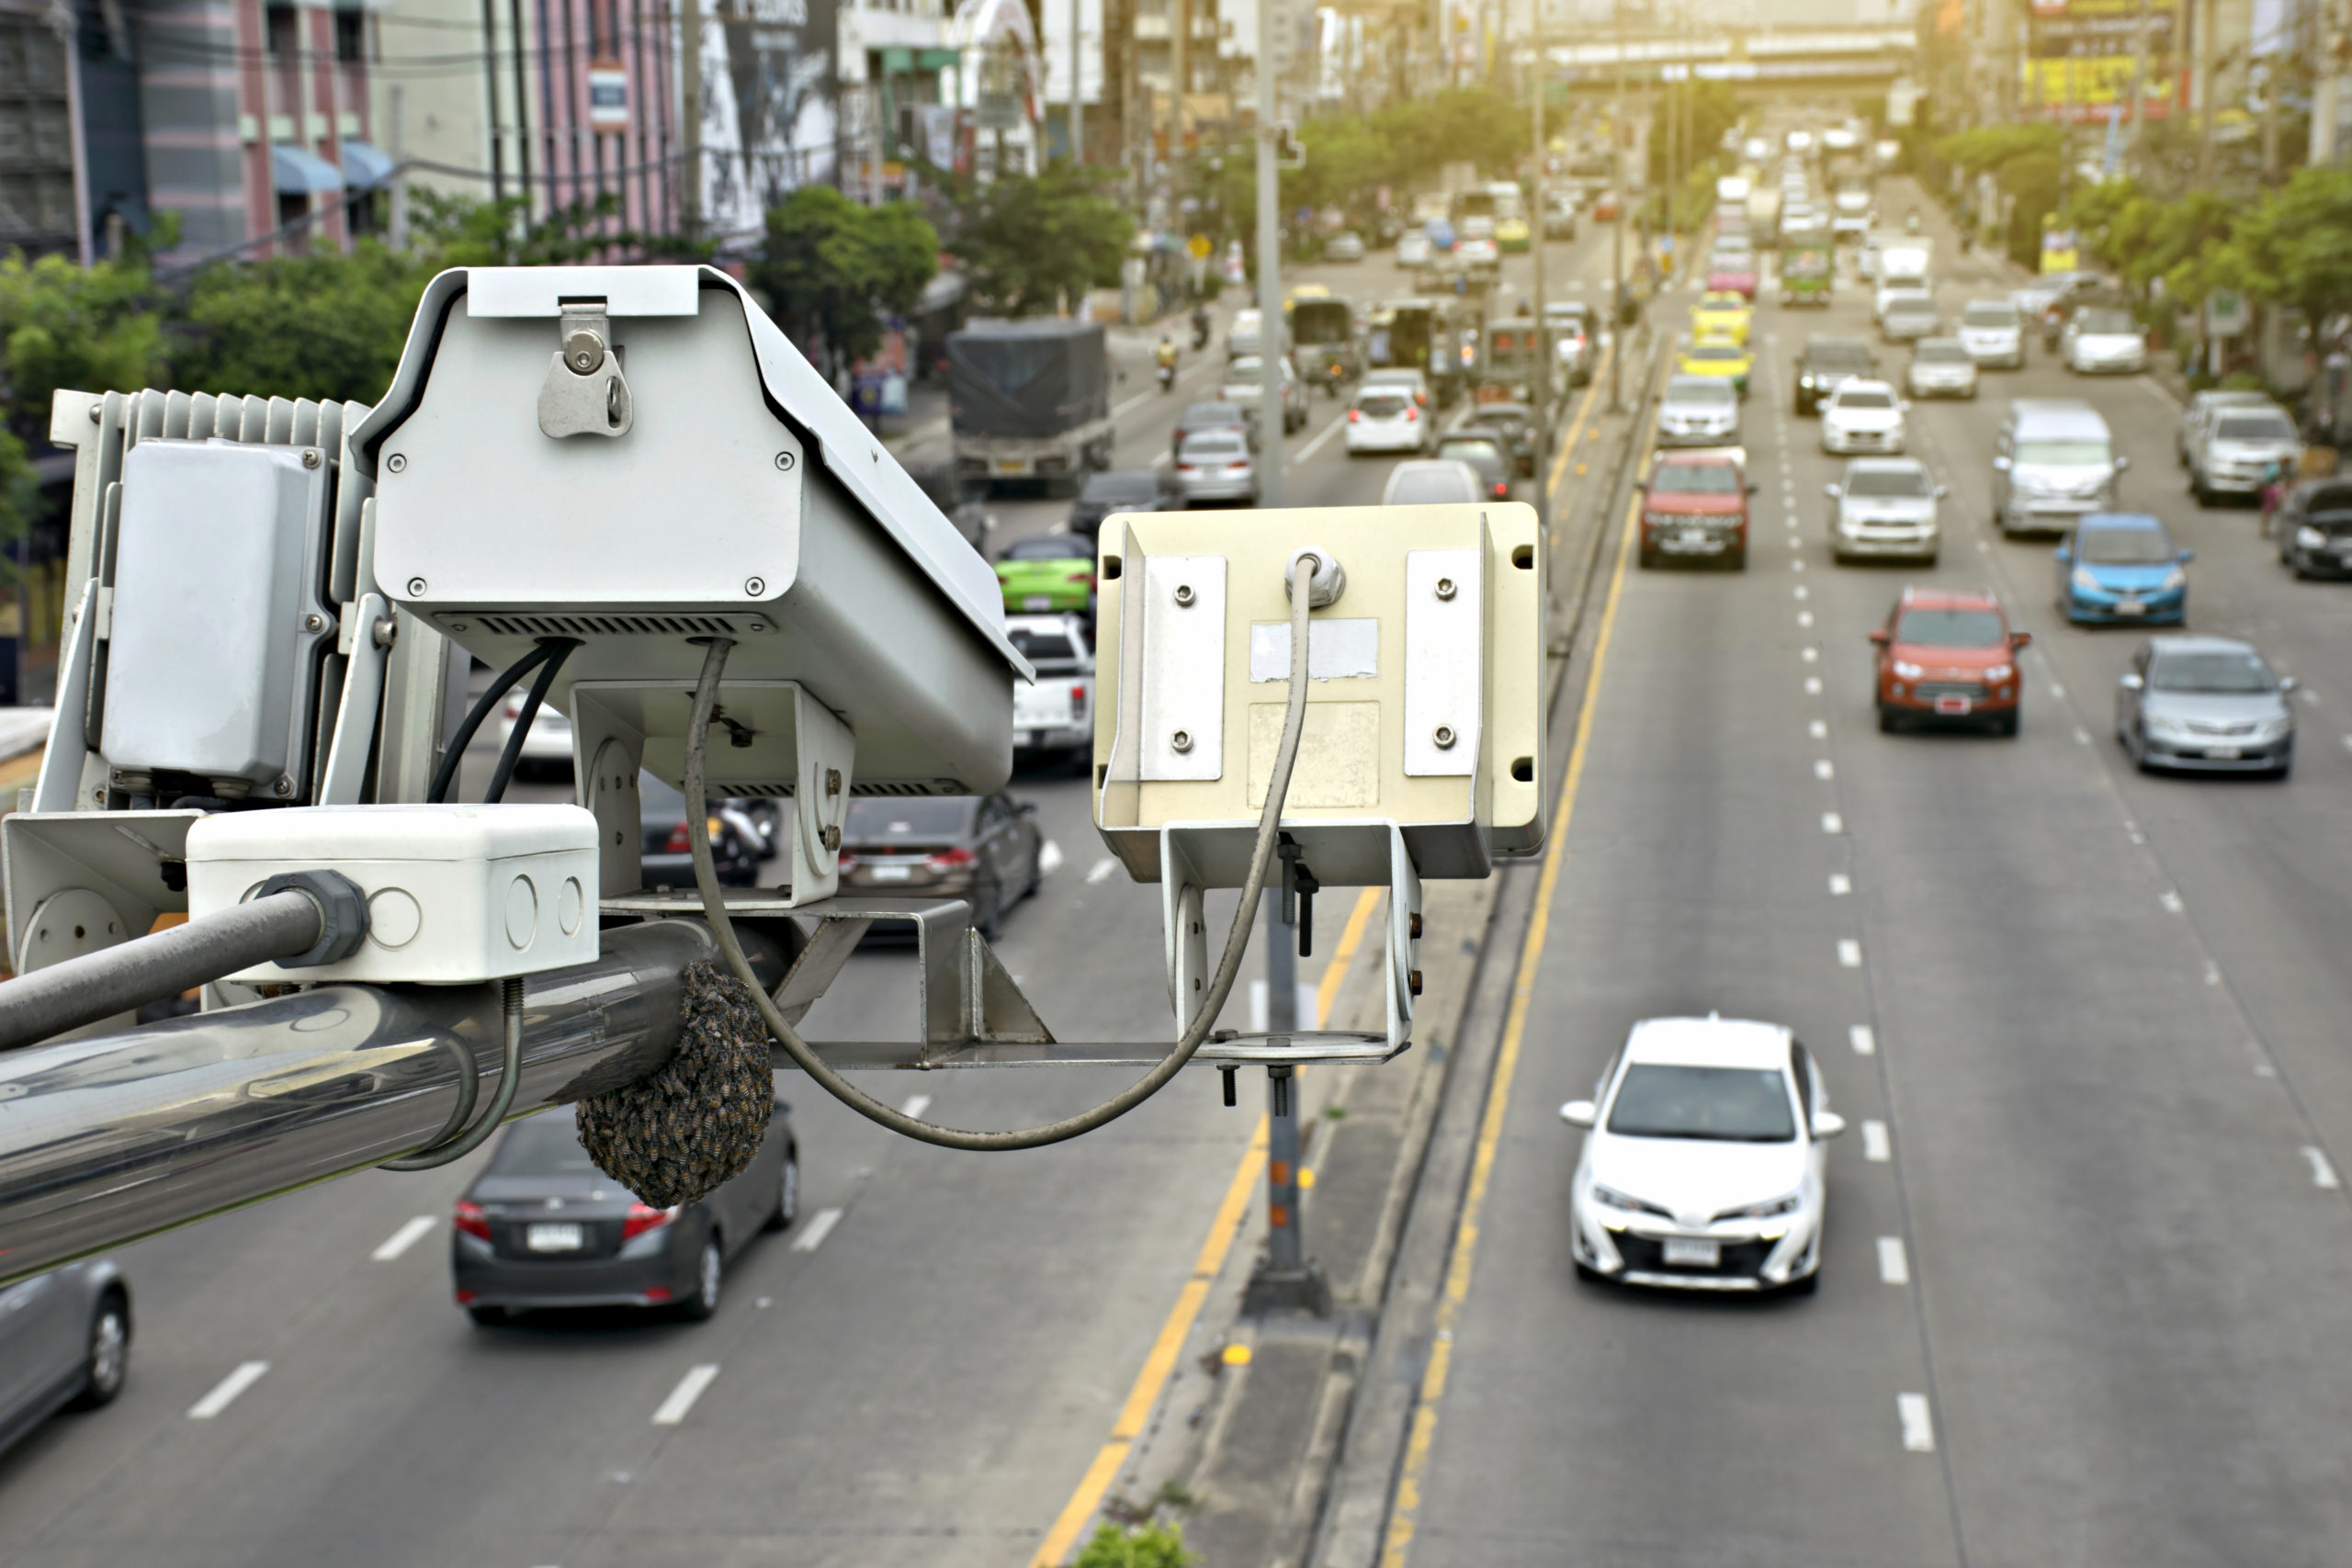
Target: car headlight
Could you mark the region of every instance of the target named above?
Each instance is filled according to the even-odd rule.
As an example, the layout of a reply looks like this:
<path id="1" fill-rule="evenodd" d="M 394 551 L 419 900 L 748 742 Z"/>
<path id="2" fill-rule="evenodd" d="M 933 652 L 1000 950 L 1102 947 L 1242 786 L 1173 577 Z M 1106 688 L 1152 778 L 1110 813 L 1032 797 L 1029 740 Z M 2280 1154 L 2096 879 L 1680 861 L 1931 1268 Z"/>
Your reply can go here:
<path id="1" fill-rule="evenodd" d="M 2187 581 L 2185 568 L 2176 565 L 2167 573 L 2159 585 L 2159 592 L 2169 592 L 2184 588 Z"/>
<path id="2" fill-rule="evenodd" d="M 2001 682 L 2008 680 L 2014 673 L 2013 667 L 2006 662 L 1987 668 L 1984 673 L 1986 680 L 1992 682 Z"/>
<path id="3" fill-rule="evenodd" d="M 1923 674 L 1923 667 L 1902 660 L 1895 660 L 1892 666 L 1894 673 L 1898 677 L 1908 680 L 1916 680 Z"/>
<path id="4" fill-rule="evenodd" d="M 2294 536 L 2294 542 L 2300 547 L 2306 549 L 2315 549 L 2324 547 L 2327 537 L 2322 530 L 2309 525 L 2298 526 Z"/>
<path id="5" fill-rule="evenodd" d="M 2185 738 L 2188 733 L 2184 721 L 2165 716 L 2147 716 L 2143 720 L 2143 728 L 2150 734 L 2172 738 Z"/>
<path id="6" fill-rule="evenodd" d="M 1718 1214 L 1716 1219 L 1762 1219 L 1792 1213 L 1801 1206 L 1803 1196 L 1801 1190 Z"/>
<path id="7" fill-rule="evenodd" d="M 1596 1181 L 1591 1185 L 1590 1193 L 1593 1201 L 1606 1207 L 1628 1213 L 1644 1213 L 1671 1218 L 1671 1211 L 1624 1193 Z"/>
<path id="8" fill-rule="evenodd" d="M 2077 567 L 2071 575 L 2072 585 L 2078 590 L 2095 592 L 2102 591 L 2101 585 L 2095 574 L 2086 568 Z"/>
<path id="9" fill-rule="evenodd" d="M 2273 741 L 2283 738 L 2291 733 L 2293 727 L 2292 716 L 2279 716 L 2263 721 L 2257 732 L 2259 739 L 2267 741 Z"/>

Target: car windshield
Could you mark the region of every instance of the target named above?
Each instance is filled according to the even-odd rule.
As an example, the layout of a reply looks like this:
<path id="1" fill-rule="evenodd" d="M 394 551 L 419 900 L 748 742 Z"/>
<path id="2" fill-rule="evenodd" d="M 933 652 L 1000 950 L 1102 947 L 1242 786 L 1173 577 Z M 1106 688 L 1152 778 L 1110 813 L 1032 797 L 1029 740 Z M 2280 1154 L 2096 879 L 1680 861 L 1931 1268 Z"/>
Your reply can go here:
<path id="1" fill-rule="evenodd" d="M 1255 384 L 1261 378 L 1263 371 L 1262 357 L 1256 355 L 1245 355 L 1233 359 L 1227 366 L 1225 379 L 1228 386 L 1244 383 Z"/>
<path id="2" fill-rule="evenodd" d="M 1206 428 L 1225 424 L 1240 424 L 1244 415 L 1238 405 L 1227 402 L 1208 402 L 1190 405 L 1180 423 L 1185 428 Z"/>
<path id="3" fill-rule="evenodd" d="M 1933 341 L 1921 344 L 1916 351 L 1915 358 L 1923 363 L 1962 363 L 1969 360 L 1965 346 L 1955 341 Z"/>
<path id="4" fill-rule="evenodd" d="M 2150 565 L 2172 561 L 2178 554 L 2164 530 L 2150 527 L 2086 528 L 2079 530 L 2075 549 L 2076 558 L 2085 563 L 2109 565 Z"/>
<path id="5" fill-rule="evenodd" d="M 958 797 L 922 797 L 902 798 L 870 797 L 852 799 L 845 816 L 844 837 L 866 841 L 939 839 L 961 835 L 971 803 Z"/>
<path id="6" fill-rule="evenodd" d="M 1077 660 L 1079 653 L 1069 636 L 1063 632 L 1041 632 L 1014 627 L 1008 630 L 1008 637 L 1015 650 L 1035 662 Z"/>
<path id="7" fill-rule="evenodd" d="M 2249 651 L 2210 651 L 2166 653 L 2156 659 L 2149 676 L 2149 684 L 2157 690 L 2188 693 L 2253 694 L 2275 691 L 2278 682 L 2264 660 Z"/>
<path id="8" fill-rule="evenodd" d="M 1651 494 L 1709 495 L 1735 495 L 1741 491 L 1739 474 L 1730 464 L 1719 462 L 1704 463 L 1662 463 L 1654 473 L 1650 487 Z"/>
<path id="9" fill-rule="evenodd" d="M 1046 535 L 1015 541 L 1005 547 L 1000 556 L 1000 560 L 1012 561 L 1091 559 L 1094 553 L 1092 546 L 1083 537 L 1073 535 Z"/>
<path id="10" fill-rule="evenodd" d="M 499 1177 L 596 1176 L 599 1171 L 579 1141 L 574 1115 L 567 1110 L 548 1112 L 514 1124 L 504 1134 L 485 1173 Z"/>
<path id="11" fill-rule="evenodd" d="M 1841 392 L 1836 400 L 1837 407 L 1841 411 L 1860 409 L 1865 410 L 1889 410 L 1894 406 L 1893 398 L 1884 391 L 1866 389 Z"/>
<path id="12" fill-rule="evenodd" d="M 2224 417 L 2219 423 L 2216 434 L 2218 439 L 2249 441 L 2289 441 L 2295 438 L 2295 429 L 2286 418 L 2277 412 Z"/>
<path id="13" fill-rule="evenodd" d="M 2019 443 L 2017 452 L 2017 461 L 2023 464 L 2060 467 L 2074 466 L 2106 466 L 2111 461 L 2106 442 L 2095 440 L 2045 440 Z"/>
<path id="14" fill-rule="evenodd" d="M 1458 473 L 1426 470 L 1415 470 L 1397 477 L 1385 504 L 1433 504 L 1468 502 L 1476 499 Z"/>
<path id="15" fill-rule="evenodd" d="M 1900 643 L 1930 648 L 1977 649 L 1999 646 L 2007 640 L 2004 624 L 1997 612 L 1984 609 L 1914 608 L 1905 610 L 1898 619 L 1894 640 Z"/>
<path id="16" fill-rule="evenodd" d="M 1963 312 L 1962 322 L 1967 327 L 1986 330 L 2017 329 L 2019 323 L 2017 312 L 2012 306 L 1996 304 L 1971 304 Z"/>
<path id="17" fill-rule="evenodd" d="M 1397 394 L 1361 395 L 1356 403 L 1357 409 L 1365 415 L 1377 419 L 1396 418 L 1411 406 L 1409 398 Z"/>
<path id="18" fill-rule="evenodd" d="M 1808 346 L 1807 358 L 1812 366 L 1823 368 L 1840 369 L 1865 369 L 1871 363 L 1869 351 L 1865 344 L 1852 343 L 1817 343 Z"/>
<path id="19" fill-rule="evenodd" d="M 2087 309 L 2083 312 L 2079 332 L 2090 334 L 2137 334 L 2138 329 L 2130 312 L 2120 309 Z"/>
<path id="20" fill-rule="evenodd" d="M 1442 441 L 1439 453 L 1442 457 L 1470 461 L 1484 460 L 1498 463 L 1502 457 L 1501 448 L 1494 440 L 1487 438 L 1465 438 L 1453 437 Z"/>
<path id="21" fill-rule="evenodd" d="M 1626 1068 L 1611 1110 L 1607 1130 L 1616 1135 L 1753 1143 L 1792 1142 L 1796 1132 L 1793 1110 L 1784 1076 L 1780 1070 L 1637 1064 Z"/>
<path id="22" fill-rule="evenodd" d="M 1736 405 L 1737 398 L 1736 390 L 1721 381 L 1710 379 L 1689 379 L 1670 383 L 1663 400 L 1669 405 L 1708 405 L 1719 408 Z"/>
<path id="23" fill-rule="evenodd" d="M 1744 352 L 1734 346 L 1702 344 L 1692 348 L 1685 357 L 1697 362 L 1734 362 L 1745 358 Z"/>
<path id="24" fill-rule="evenodd" d="M 1930 481 L 1924 470 L 1914 468 L 1873 468 L 1855 471 L 1848 479 L 1844 492 L 1849 496 L 1925 498 L 1931 494 Z"/>

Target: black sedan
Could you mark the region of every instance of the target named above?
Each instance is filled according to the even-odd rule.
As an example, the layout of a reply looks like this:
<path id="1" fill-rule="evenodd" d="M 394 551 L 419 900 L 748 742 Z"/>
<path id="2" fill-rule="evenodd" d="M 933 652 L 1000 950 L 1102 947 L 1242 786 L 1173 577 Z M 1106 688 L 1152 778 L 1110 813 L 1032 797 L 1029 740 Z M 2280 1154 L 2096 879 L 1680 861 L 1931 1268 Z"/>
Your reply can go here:
<path id="1" fill-rule="evenodd" d="M 643 883 L 648 889 L 695 886 L 684 798 L 680 791 L 649 773 L 641 773 L 639 782 L 641 810 Z M 714 802 L 707 819 L 718 881 L 728 886 L 754 886 L 768 847 L 757 824 L 731 802 Z"/>
<path id="2" fill-rule="evenodd" d="M 542 1308 L 634 1306 L 707 1320 L 719 1304 L 727 1267 L 760 1232 L 786 1229 L 797 1215 L 799 1169 L 788 1104 L 777 1100 L 763 1144 L 747 1169 L 699 1201 L 665 1209 L 648 1206 L 594 1167 L 578 1140 L 573 1110 L 560 1107 L 516 1123 L 503 1134 L 488 1166 L 456 1204 L 452 1234 L 454 1299 L 481 1325 L 500 1324 L 515 1312 Z"/>
<path id="3" fill-rule="evenodd" d="M 1144 469 L 1102 472 L 1091 476 L 1072 505 L 1065 527 L 1069 534 L 1095 538 L 1105 517 L 1118 512 L 1152 512 L 1170 508 L 1172 500 L 1155 470 Z"/>
<path id="4" fill-rule="evenodd" d="M 1502 432 L 1479 426 L 1465 426 L 1448 433 L 1442 437 L 1435 457 L 1440 459 L 1455 459 L 1468 464 L 1478 475 L 1483 493 L 1496 500 L 1508 500 L 1511 492 L 1512 462 L 1508 453 L 1508 438 Z"/>
<path id="5" fill-rule="evenodd" d="M 1531 477 L 1535 473 L 1536 455 L 1536 418 L 1534 411 L 1526 404 L 1515 402 L 1481 403 L 1476 412 L 1476 426 L 1501 434 L 1516 471 L 1522 476 Z"/>
<path id="6" fill-rule="evenodd" d="M 2329 478 L 2298 483 L 2289 493 L 2269 522 L 2282 562 L 2298 577 L 2352 577 L 2352 480 Z"/>
<path id="7" fill-rule="evenodd" d="M 999 934 L 1005 908 L 1037 890 L 1043 873 L 1043 839 L 1035 818 L 1035 806 L 1001 793 L 986 796 L 872 797 L 853 799 L 845 818 L 839 863 L 842 891 L 961 897 L 970 902 L 973 926 L 991 941 Z"/>

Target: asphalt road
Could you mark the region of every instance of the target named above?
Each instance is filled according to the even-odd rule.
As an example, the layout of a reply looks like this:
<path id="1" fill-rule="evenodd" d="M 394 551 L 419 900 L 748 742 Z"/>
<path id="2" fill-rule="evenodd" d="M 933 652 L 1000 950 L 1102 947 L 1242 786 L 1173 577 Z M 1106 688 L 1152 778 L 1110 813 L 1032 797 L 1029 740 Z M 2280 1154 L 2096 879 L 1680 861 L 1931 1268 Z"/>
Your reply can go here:
<path id="1" fill-rule="evenodd" d="M 247 1565 L 763 1563 L 889 1565 L 1026 1563 L 1094 1458 L 1193 1263 L 1257 1118 L 1221 1109 L 1216 1076 L 1188 1076 L 1112 1129 L 1057 1149 L 1009 1156 L 956 1155 L 896 1139 L 787 1078 L 804 1160 L 804 1221 L 741 1258 L 716 1320 L 697 1326 L 612 1314 L 540 1315 L 502 1329 L 477 1329 L 449 1299 L 446 1219 L 481 1159 L 433 1174 L 351 1177 L 143 1243 L 122 1253 L 138 1314 L 129 1387 L 108 1410 L 58 1419 L 0 1460 L 0 1554 L 15 1568 Z M 1062 775 L 1017 779 L 1058 860 L 1035 900 L 1011 911 L 1000 952 L 1061 1038 L 1155 1038 L 1170 1032 L 1157 891 L 1114 874 L 1091 829 L 1083 784 Z M 1087 1072 L 903 1075 L 881 1089 L 957 1126 L 1025 1125 L 1081 1110 L 1121 1086 L 1122 1075 Z M 911 1037 L 915 1016 L 905 956 L 861 953 L 807 1024 L 813 1037 Z M 1389 463 L 1348 460 L 1333 425 L 1340 405 L 1317 400 L 1310 428 L 1291 442 L 1290 504 L 1374 502 Z M 1144 467 L 1168 448 L 1171 422 L 1222 362 L 1222 324 L 1207 358 L 1186 353 L 1184 381 L 1164 396 L 1136 375 L 1119 411 L 1121 467 Z M 1342 292 L 1378 298 L 1412 292 L 1383 253 L 1363 266 L 1309 270 Z M 995 545 L 1055 525 L 1067 502 L 1003 498 Z M 1553 248 L 1554 278 L 1605 276 L 1605 239 Z M 696 1367 L 718 1369 L 675 1424 L 653 1420 Z M 469 761 L 469 779 L 488 773 L 486 745 Z"/>
<path id="2" fill-rule="evenodd" d="M 2352 628 L 2342 587 L 2290 581 L 2245 510 L 2197 508 L 2170 450 L 2177 407 L 2144 378 L 2079 381 L 2037 351 L 2023 372 L 1988 374 L 1977 401 L 1916 405 L 1912 446 L 1950 486 L 1939 568 L 1834 566 L 1821 488 L 1842 468 L 1789 407 L 1791 365 L 1808 333 L 1864 331 L 1867 299 L 1857 288 L 1826 313 L 1760 310 L 1758 380 L 1744 422 L 1761 511 L 1747 573 L 1626 570 L 1524 1039 L 1412 1522 L 1413 1566 L 1536 1564 L 2313 1564 L 2340 1562 L 2352 1520 L 2352 1372 L 2336 1351 L 2352 1291 L 2352 1219 L 2337 1175 L 2352 1147 L 2352 1063 L 2342 1044 L 2352 925 Z M 1570 1268 L 1566 1196 L 1580 1135 L 1557 1120 L 1638 1018 L 1711 1010 L 1787 1022 L 1816 1051 L 1849 1133 L 1831 1147 L 1825 1276 L 1814 1298 L 1690 1301 L 1578 1283 Z M 2130 460 L 2122 504 L 2157 513 L 2191 548 L 2190 627 L 2254 636 L 2281 670 L 2303 677 L 2299 770 L 2287 783 L 2138 776 L 2112 739 L 2112 692 L 2141 632 L 2069 628 L 2055 610 L 2051 543 L 2004 542 L 1988 524 L 1991 436 L 2009 396 L 2084 395 L 2105 412 Z M 1911 581 L 1995 587 L 2036 641 L 2022 658 L 2029 698 L 2018 739 L 1876 732 L 1866 634 Z M 2007 288 L 1973 261 L 1939 291 L 1944 307 Z"/>

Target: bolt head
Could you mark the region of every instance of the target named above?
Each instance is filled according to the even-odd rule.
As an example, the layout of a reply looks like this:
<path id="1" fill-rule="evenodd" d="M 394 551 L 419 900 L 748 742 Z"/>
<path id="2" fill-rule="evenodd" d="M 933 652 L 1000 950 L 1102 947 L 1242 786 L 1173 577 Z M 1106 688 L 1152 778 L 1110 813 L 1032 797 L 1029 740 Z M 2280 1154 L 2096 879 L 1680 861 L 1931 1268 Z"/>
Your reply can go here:
<path id="1" fill-rule="evenodd" d="M 1175 604 L 1181 607 L 1190 607 L 1195 601 L 1195 592 L 1189 584 L 1180 584 L 1174 591 L 1172 596 Z"/>
<path id="2" fill-rule="evenodd" d="M 1441 578 L 1435 585 L 1435 594 L 1440 601 L 1452 601 L 1457 594 L 1457 586 L 1452 578 Z"/>
<path id="3" fill-rule="evenodd" d="M 1193 745 L 1193 739 L 1187 730 L 1179 729 L 1170 736 L 1170 747 L 1179 753 L 1188 753 Z"/>
<path id="4" fill-rule="evenodd" d="M 404 472 L 407 463 L 404 455 L 396 453 L 389 456 L 385 461 L 385 467 L 390 473 L 397 474 Z"/>
<path id="5" fill-rule="evenodd" d="M 763 595 L 766 586 L 763 579 L 755 576 L 746 580 L 744 590 L 747 595 L 755 598 Z"/>
<path id="6" fill-rule="evenodd" d="M 410 579 L 406 589 L 411 597 L 421 597 L 427 592 L 427 581 L 420 576 Z"/>
<path id="7" fill-rule="evenodd" d="M 88 414 L 89 420 L 94 425 L 101 423 L 103 419 L 102 404 L 95 402 L 88 408 Z"/>
<path id="8" fill-rule="evenodd" d="M 1433 743 L 1441 750 L 1447 750 L 1454 746 L 1457 737 L 1451 726 L 1440 725 L 1435 729 L 1432 736 Z"/>
<path id="9" fill-rule="evenodd" d="M 322 462 L 322 455 L 318 448 L 305 448 L 302 454 L 301 461 L 304 468 L 315 470 L 320 468 Z"/>
<path id="10" fill-rule="evenodd" d="M 323 616 L 316 613 L 311 613 L 304 616 L 302 624 L 305 630 L 313 633 L 322 630 L 326 624 Z"/>
<path id="11" fill-rule="evenodd" d="M 787 451 L 777 453 L 775 459 L 775 465 L 779 471 L 790 471 L 795 465 L 795 456 Z"/>
<path id="12" fill-rule="evenodd" d="M 288 776 L 281 775 L 274 782 L 272 788 L 275 794 L 282 797 L 292 795 L 294 789 L 293 782 Z"/>
<path id="13" fill-rule="evenodd" d="M 579 328 L 567 334 L 564 343 L 564 354 L 567 366 L 575 373 L 583 376 L 594 372 L 603 364 L 606 353 L 605 342 L 596 333 L 586 328 Z"/>

